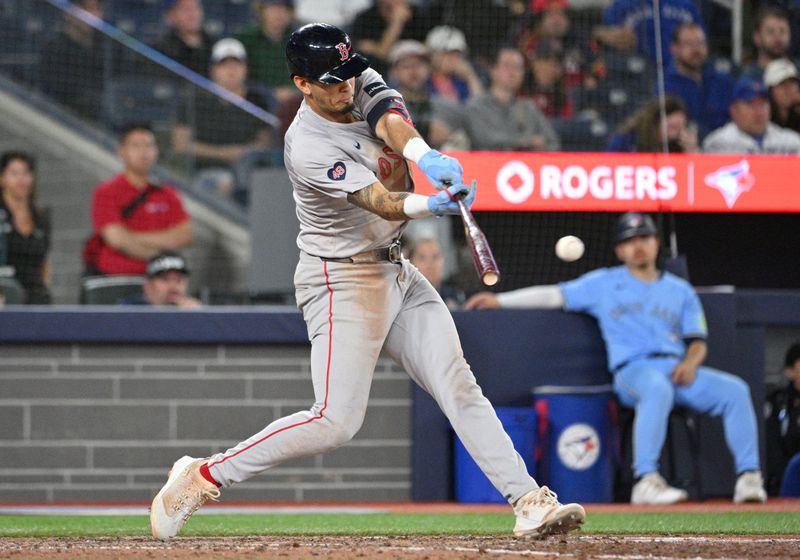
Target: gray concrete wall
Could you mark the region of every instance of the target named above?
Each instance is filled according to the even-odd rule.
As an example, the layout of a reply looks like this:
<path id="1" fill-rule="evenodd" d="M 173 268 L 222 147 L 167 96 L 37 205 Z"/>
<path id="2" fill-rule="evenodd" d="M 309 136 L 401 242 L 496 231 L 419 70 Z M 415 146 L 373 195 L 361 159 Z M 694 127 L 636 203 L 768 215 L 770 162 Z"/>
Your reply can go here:
<path id="1" fill-rule="evenodd" d="M 309 407 L 313 401 L 308 346 L 174 346 L 50 345 L 0 345 L 0 502 L 121 501 L 149 501 L 165 480 L 170 464 L 183 455 L 206 456 L 226 449 L 258 431 L 275 418 Z M 375 372 L 370 403 L 363 428 L 351 443 L 329 454 L 309 457 L 279 466 L 223 493 L 223 500 L 278 500 L 301 501 L 334 500 L 408 500 L 411 494 L 411 407 L 409 379 L 391 361 L 382 358 Z"/>

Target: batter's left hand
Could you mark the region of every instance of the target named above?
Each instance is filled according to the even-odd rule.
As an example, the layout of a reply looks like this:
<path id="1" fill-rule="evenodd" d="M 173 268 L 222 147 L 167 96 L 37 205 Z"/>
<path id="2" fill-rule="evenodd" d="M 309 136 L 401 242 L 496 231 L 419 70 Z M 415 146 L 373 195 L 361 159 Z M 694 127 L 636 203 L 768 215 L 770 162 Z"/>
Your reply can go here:
<path id="1" fill-rule="evenodd" d="M 691 385 L 695 380 L 697 372 L 697 367 L 685 362 L 680 362 L 675 368 L 672 373 L 672 380 L 674 385 L 683 386 Z"/>
<path id="2" fill-rule="evenodd" d="M 428 208 L 434 215 L 441 216 L 447 214 L 457 215 L 461 213 L 457 202 L 458 198 L 462 198 L 467 208 L 470 208 L 475 198 L 477 184 L 474 180 L 470 188 L 462 184 L 448 187 L 444 190 L 428 197 Z"/>
<path id="3" fill-rule="evenodd" d="M 463 170 L 461 165 L 458 160 L 449 156 L 443 154 L 437 150 L 432 149 L 423 155 L 419 160 L 418 165 L 428 179 L 437 189 L 441 190 L 451 185 L 461 185 L 463 182 Z"/>

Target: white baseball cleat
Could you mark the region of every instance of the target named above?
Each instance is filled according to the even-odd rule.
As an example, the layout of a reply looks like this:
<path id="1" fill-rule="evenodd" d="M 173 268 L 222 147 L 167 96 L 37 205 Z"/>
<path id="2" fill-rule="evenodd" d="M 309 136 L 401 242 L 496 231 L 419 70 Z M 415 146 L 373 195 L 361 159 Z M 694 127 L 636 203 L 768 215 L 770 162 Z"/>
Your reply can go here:
<path id="1" fill-rule="evenodd" d="M 203 478 L 199 470 L 206 460 L 185 456 L 175 462 L 168 476 L 168 480 L 155 497 L 151 505 L 150 514 L 151 529 L 154 537 L 165 540 L 176 536 L 193 513 L 209 499 L 215 500 L 221 495 L 217 486 Z"/>
<path id="2" fill-rule="evenodd" d="M 573 530 L 579 529 L 585 518 L 585 511 L 581 505 L 574 503 L 563 505 L 557 500 L 557 495 L 546 486 L 542 486 L 518 499 L 514 506 L 516 517 L 516 523 L 514 529 L 514 535 L 518 537 L 524 537 L 543 538 L 549 535 L 567 533 Z"/>
<path id="3" fill-rule="evenodd" d="M 759 471 L 749 471 L 741 474 L 738 478 L 735 487 L 734 498 L 734 502 L 738 504 L 749 502 L 765 503 L 767 500 L 767 494 L 764 488 L 764 484 L 762 476 Z"/>
<path id="4" fill-rule="evenodd" d="M 644 505 L 669 505 L 688 500 L 688 493 L 684 490 L 670 486 L 659 473 L 655 472 L 644 476 L 633 486 L 631 500 L 631 504 Z"/>

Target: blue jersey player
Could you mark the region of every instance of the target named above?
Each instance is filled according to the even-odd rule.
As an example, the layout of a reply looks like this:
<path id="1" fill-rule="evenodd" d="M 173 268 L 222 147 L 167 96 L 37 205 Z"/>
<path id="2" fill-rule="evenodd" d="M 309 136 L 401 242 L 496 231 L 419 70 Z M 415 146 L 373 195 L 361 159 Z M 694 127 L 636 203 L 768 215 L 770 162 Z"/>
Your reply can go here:
<path id="1" fill-rule="evenodd" d="M 497 295 L 486 292 L 475 295 L 466 304 L 466 309 L 504 307 L 564 308 L 569 311 L 584 312 L 596 318 L 606 344 L 609 370 L 614 374 L 614 390 L 622 403 L 636 409 L 634 425 L 634 471 L 638 480 L 633 488 L 631 501 L 636 504 L 671 504 L 686 500 L 688 494 L 683 490 L 669 486 L 658 471 L 658 460 L 666 435 L 669 414 L 674 405 L 685 406 L 699 412 L 722 417 L 727 443 L 733 455 L 738 477 L 734 492 L 734 502 L 766 502 L 766 494 L 760 471 L 756 419 L 747 384 L 736 376 L 701 365 L 707 353 L 706 342 L 707 327 L 702 306 L 694 290 L 685 280 L 656 268 L 659 245 L 656 226 L 649 216 L 629 211 L 618 220 L 616 235 L 616 254 L 623 266 L 599 269 L 557 286 L 536 286 Z"/>

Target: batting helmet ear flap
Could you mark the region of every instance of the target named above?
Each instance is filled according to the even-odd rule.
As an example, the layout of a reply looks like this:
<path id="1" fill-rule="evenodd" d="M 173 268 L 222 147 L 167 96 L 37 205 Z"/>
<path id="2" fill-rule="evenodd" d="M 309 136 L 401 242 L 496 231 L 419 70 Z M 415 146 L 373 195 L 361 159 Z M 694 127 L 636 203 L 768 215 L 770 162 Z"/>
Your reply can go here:
<path id="1" fill-rule="evenodd" d="M 347 33 L 332 25 L 321 23 L 311 23 L 296 30 L 292 33 L 287 43 L 285 52 L 288 69 L 291 74 L 328 84 L 340 83 L 346 80 L 359 75 L 370 66 L 365 56 L 353 52 L 351 39 Z"/>

